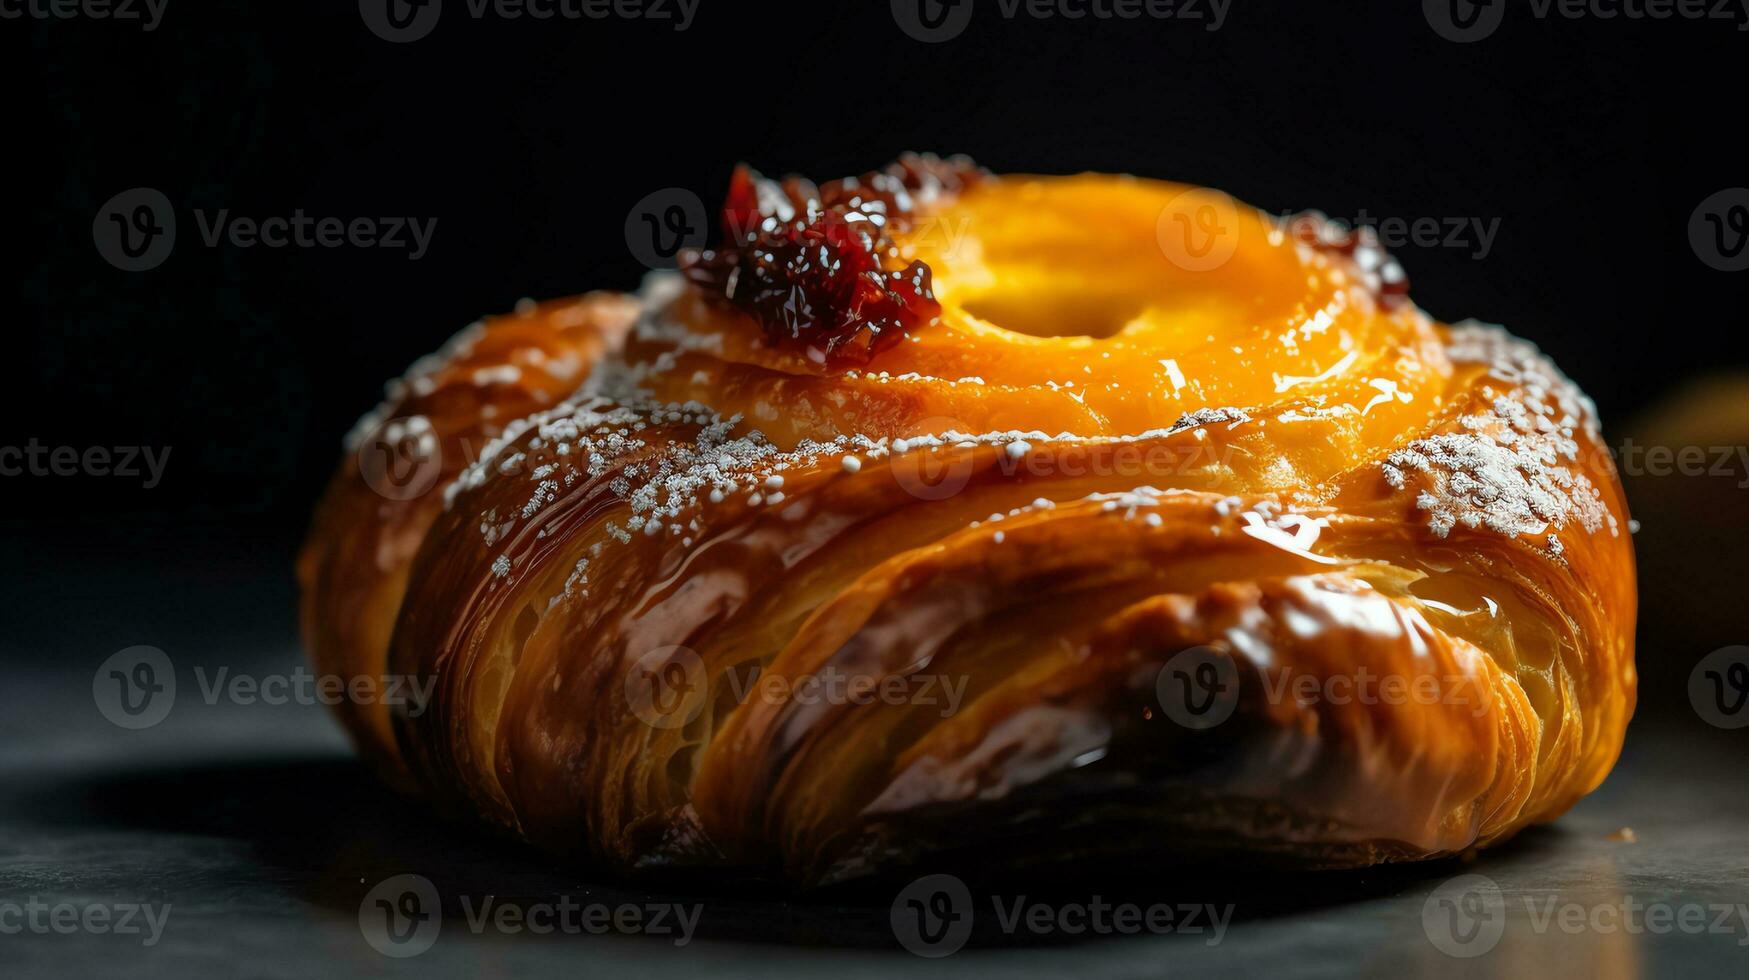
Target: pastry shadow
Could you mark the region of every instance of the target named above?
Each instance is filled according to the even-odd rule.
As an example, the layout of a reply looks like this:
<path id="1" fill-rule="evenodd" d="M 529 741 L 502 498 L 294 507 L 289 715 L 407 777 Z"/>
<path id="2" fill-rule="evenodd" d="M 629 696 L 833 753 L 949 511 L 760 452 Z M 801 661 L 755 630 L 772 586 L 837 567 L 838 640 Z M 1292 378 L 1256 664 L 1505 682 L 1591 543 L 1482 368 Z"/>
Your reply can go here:
<path id="1" fill-rule="evenodd" d="M 698 908 L 697 939 L 792 946 L 898 949 L 893 918 L 896 899 L 914 876 L 877 876 L 797 894 L 766 878 L 674 871 L 634 884 L 556 861 L 522 843 L 437 818 L 426 807 L 383 788 L 365 767 L 350 759 L 324 756 L 71 776 L 30 795 L 32 819 L 96 831 L 209 837 L 244 843 L 265 887 L 280 889 L 318 909 L 354 918 L 373 885 L 396 875 L 417 874 L 431 881 L 441 898 L 444 921 L 468 928 L 486 897 L 497 907 L 548 904 L 566 895 L 589 905 Z M 968 948 L 1071 945 L 1131 938 L 1108 931 L 1037 929 L 1015 924 L 1013 908 L 1110 906 L 1195 906 L 1227 917 L 1221 928 L 1391 897 L 1493 861 L 1557 847 L 1563 834 L 1558 828 L 1532 828 L 1473 863 L 1447 860 L 1342 871 L 1257 872 L 1218 867 L 1165 869 L 1098 863 L 1029 871 L 1024 877 L 988 875 L 964 864 L 948 868 L 967 882 L 975 915 Z M 1152 937 L 1204 943 L 1205 932 Z M 640 934 L 635 938 L 668 944 L 672 938 Z M 560 943 L 573 936 L 527 937 Z M 176 871 L 164 869 L 172 890 Z"/>

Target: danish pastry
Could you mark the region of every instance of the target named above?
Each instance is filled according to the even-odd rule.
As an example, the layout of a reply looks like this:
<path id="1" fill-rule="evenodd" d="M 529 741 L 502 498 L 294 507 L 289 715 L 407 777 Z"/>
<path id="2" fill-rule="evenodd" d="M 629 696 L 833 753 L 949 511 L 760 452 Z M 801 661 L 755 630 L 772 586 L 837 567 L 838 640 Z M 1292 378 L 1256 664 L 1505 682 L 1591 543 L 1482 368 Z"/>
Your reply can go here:
<path id="1" fill-rule="evenodd" d="M 1408 300 L 1404 273 L 1373 239 L 1310 214 L 1282 221 L 1204 189 L 1119 176 L 993 177 L 962 160 L 910 155 L 885 170 L 823 185 L 738 171 L 729 188 L 721 247 L 684 255 L 680 272 L 653 275 L 637 297 L 597 293 L 484 321 L 417 366 L 358 427 L 299 560 L 307 645 L 322 674 L 414 677 L 430 696 L 416 704 L 342 704 L 342 720 L 390 781 L 563 854 L 621 872 L 668 867 L 736 868 L 812 885 L 893 869 L 966 861 L 1007 868 L 1098 858 L 1165 863 L 1217 859 L 1280 867 L 1341 867 L 1460 853 L 1557 816 L 1606 778 L 1634 707 L 1635 570 L 1625 502 L 1592 405 L 1536 348 L 1494 326 L 1437 323 Z M 425 494 L 385 491 L 371 455 L 388 451 L 424 466 Z"/>

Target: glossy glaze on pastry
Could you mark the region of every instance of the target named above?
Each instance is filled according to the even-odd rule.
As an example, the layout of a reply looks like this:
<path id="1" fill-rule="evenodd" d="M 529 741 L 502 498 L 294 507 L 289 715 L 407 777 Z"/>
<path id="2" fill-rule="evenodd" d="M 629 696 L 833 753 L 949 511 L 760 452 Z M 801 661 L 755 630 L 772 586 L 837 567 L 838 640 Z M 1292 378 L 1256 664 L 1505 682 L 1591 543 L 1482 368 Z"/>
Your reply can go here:
<path id="1" fill-rule="evenodd" d="M 1604 779 L 1618 754 L 1634 701 L 1634 566 L 1625 504 L 1591 404 L 1536 348 L 1492 326 L 1438 324 L 1407 300 L 1403 272 L 1375 243 L 1308 218 L 1284 223 L 1206 190 L 1122 176 L 992 177 L 958 161 L 910 158 L 891 169 L 823 187 L 738 174 L 725 215 L 726 241 L 630 298 L 600 294 L 488 320 L 418 367 L 359 428 L 361 444 L 417 426 L 443 464 L 430 494 L 385 500 L 347 457 L 321 507 L 301 564 L 306 632 L 317 667 L 337 675 L 411 675 L 436 685 L 429 705 L 344 705 L 347 726 L 389 779 L 546 847 L 621 871 L 677 865 L 749 869 L 806 884 L 965 861 L 1016 868 L 1097 858 L 1325 867 L 1431 857 L 1485 845 L 1560 814 Z M 1230 717 L 1205 728 L 1165 705 L 1186 655 L 1220 675 Z"/>

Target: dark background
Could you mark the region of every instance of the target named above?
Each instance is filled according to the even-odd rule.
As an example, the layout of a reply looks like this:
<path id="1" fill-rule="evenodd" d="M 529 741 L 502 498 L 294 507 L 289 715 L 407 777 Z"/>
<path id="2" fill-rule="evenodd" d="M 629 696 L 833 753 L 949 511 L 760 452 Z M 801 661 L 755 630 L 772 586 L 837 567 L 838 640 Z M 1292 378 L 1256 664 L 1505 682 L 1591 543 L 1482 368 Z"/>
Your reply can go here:
<path id="1" fill-rule="evenodd" d="M 635 286 L 644 272 L 623 237 L 629 211 L 651 191 L 680 186 L 715 204 L 735 162 L 828 178 L 874 169 L 905 149 L 967 153 L 997 172 L 1123 171 L 1216 186 L 1266 210 L 1499 222 L 1493 249 L 1398 247 L 1419 303 L 1439 318 L 1501 321 L 1544 347 L 1599 403 L 1611 443 L 1749 446 L 1749 382 L 1681 418 L 1659 408 L 1711 375 L 1745 373 L 1748 274 L 1713 271 L 1690 248 L 1689 218 L 1709 195 L 1749 184 L 1740 147 L 1749 35 L 1724 22 L 1537 19 L 1517 0 L 1492 38 L 1461 46 L 1434 32 L 1418 0 L 1235 0 L 1219 32 L 1185 21 L 1006 20 L 984 0 L 961 37 L 928 46 L 900 31 L 887 2 L 702 0 L 696 22 L 474 20 L 453 0 L 429 38 L 395 46 L 367 31 L 356 0 L 171 1 L 155 32 L 117 21 L 0 19 L 5 159 L 16 174 L 0 234 L 10 242 L 0 445 L 169 447 L 162 486 L 116 477 L 1 476 L 0 897 L 12 892 L 175 901 L 175 938 L 154 952 L 53 935 L 0 944 L 0 972 L 9 976 L 191 976 L 224 963 L 247 975 L 474 976 L 569 972 L 698 975 L 706 967 L 774 974 L 863 976 L 895 964 L 814 945 L 892 947 L 884 906 L 772 905 L 748 896 L 711 897 L 719 944 L 688 958 L 654 954 L 651 944 L 473 942 L 453 924 L 436 953 L 392 963 L 363 946 L 355 917 L 369 883 L 407 871 L 433 876 L 447 895 L 590 890 L 548 859 L 435 821 L 370 780 L 321 707 L 202 704 L 191 671 L 208 666 L 272 675 L 300 664 L 291 563 L 311 507 L 340 457 L 340 437 L 393 376 L 472 319 L 532 298 Z M 1725 479 L 1628 475 L 1640 562 L 1642 703 L 1619 768 L 1571 814 L 1478 861 L 1279 880 L 1244 899 L 1254 923 L 1226 947 L 1140 942 L 1025 950 L 987 971 L 1345 975 L 1741 975 L 1736 937 L 1524 935 L 1523 922 L 1492 961 L 1447 960 L 1422 935 L 1423 896 L 1441 877 L 1478 868 L 1514 894 L 1742 901 L 1744 734 L 1703 724 L 1686 694 L 1691 669 L 1712 649 L 1747 642 L 1740 557 L 1749 551 L 1742 463 Z M 429 255 L 363 248 L 206 248 L 194 210 L 253 217 L 437 218 Z M 109 655 L 139 643 L 168 651 L 185 686 L 171 719 L 147 732 L 115 728 L 92 707 L 93 673 Z M 92 221 L 114 194 L 156 187 L 176 206 L 178 245 L 159 268 L 123 273 L 99 256 Z"/>
<path id="2" fill-rule="evenodd" d="M 1493 250 L 1398 247 L 1420 303 L 1438 317 L 1498 320 L 1539 343 L 1598 400 L 1614 441 L 1631 421 L 1692 377 L 1745 364 L 1744 307 L 1749 275 L 1710 270 L 1688 245 L 1688 217 L 1714 191 L 1749 183 L 1734 144 L 1749 37 L 1727 22 L 1536 19 L 1515 3 L 1497 34 L 1473 45 L 1443 40 L 1414 1 L 1345 4 L 1236 0 L 1219 32 L 1183 20 L 1007 20 L 986 0 L 958 39 L 924 45 L 899 30 L 887 3 L 702 1 L 696 22 L 473 20 L 456 0 L 429 38 L 398 46 L 371 34 L 351 0 L 270 4 L 172 1 L 156 31 L 105 21 L 0 21 L 20 82 L 7 110 L 15 181 L 9 280 L 17 293 L 0 444 L 171 447 L 162 486 L 117 478 L 12 477 L 0 482 L 8 527 L 31 562 L 146 562 L 135 592 L 148 595 L 164 572 L 200 563 L 286 593 L 294 547 L 351 422 L 378 399 L 382 382 L 478 315 L 507 309 L 518 299 L 635 286 L 643 271 L 624 241 L 627 212 L 649 191 L 683 186 L 714 205 L 736 161 L 824 178 L 865 171 L 910 148 L 967 153 L 997 172 L 1125 171 L 1217 186 L 1272 212 L 1316 207 L 1335 215 L 1499 219 Z M 195 208 L 247 216 L 436 217 L 431 250 L 420 262 L 390 249 L 204 247 L 194 220 Z M 112 194 L 141 185 L 164 191 L 179 215 L 178 247 L 160 268 L 132 274 L 109 266 L 93 246 L 92 219 Z M 1683 640 L 1679 675 L 1709 646 L 1744 638 L 1732 625 Z M 1649 608 L 1659 587 L 1690 594 L 1680 566 L 1647 577 Z M 1725 523 L 1744 524 L 1740 490 Z"/>

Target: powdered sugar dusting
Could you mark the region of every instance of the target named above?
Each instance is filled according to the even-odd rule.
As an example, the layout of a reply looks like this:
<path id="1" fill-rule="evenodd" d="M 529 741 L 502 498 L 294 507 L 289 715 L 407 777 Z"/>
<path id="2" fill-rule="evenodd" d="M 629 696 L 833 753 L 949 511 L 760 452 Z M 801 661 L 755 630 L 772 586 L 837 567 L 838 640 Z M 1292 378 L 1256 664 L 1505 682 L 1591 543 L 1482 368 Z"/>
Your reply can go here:
<path id="1" fill-rule="evenodd" d="M 1483 387 L 1492 402 L 1490 411 L 1460 418 L 1461 430 L 1419 440 L 1389 455 L 1382 465 L 1384 478 L 1395 490 L 1409 489 L 1412 474 L 1422 475 L 1416 506 L 1430 515 L 1429 528 L 1441 538 L 1457 527 L 1486 528 L 1511 537 L 1541 534 L 1575 521 L 1589 533 L 1606 525 L 1617 534 L 1616 522 L 1588 477 L 1568 466 L 1578 461 L 1578 428 L 1597 440 L 1596 413 L 1590 401 L 1533 345 L 1512 336 L 1499 327 L 1470 323 L 1454 326 L 1448 350 L 1453 362 L 1487 364 L 1491 375 L 1512 388 Z"/>
<path id="2" fill-rule="evenodd" d="M 574 566 L 554 602 L 588 593 L 591 567 L 604 548 L 654 536 L 689 548 L 704 532 L 702 507 L 731 504 L 793 516 L 813 478 L 849 478 L 881 460 L 904 453 L 989 447 L 1012 460 L 1056 446 L 1142 442 L 1181 435 L 1203 439 L 1254 421 L 1243 407 L 1206 407 L 1185 413 L 1171 426 L 1136 433 L 1087 436 L 1020 429 L 974 433 L 956 431 L 891 438 L 849 433 L 781 449 L 740 415 L 725 416 L 706 403 L 660 401 L 644 386 L 651 378 L 674 369 L 682 351 L 720 352 L 722 337 L 694 334 L 666 316 L 677 289 L 677 276 L 646 281 L 643 312 L 632 335 L 670 348 L 640 362 L 612 352 L 595 365 L 587 381 L 569 400 L 509 424 L 443 492 L 446 509 L 490 481 L 518 480 L 516 491 L 476 517 L 494 579 L 508 579 L 521 565 L 502 549 L 524 527 L 538 538 L 555 531 L 551 512 L 584 484 L 613 495 L 625 508 L 600 525 L 603 535 Z M 1459 420 L 1457 430 L 1407 444 L 1380 463 L 1388 485 L 1414 495 L 1434 534 L 1444 537 L 1459 525 L 1513 535 L 1548 535 L 1542 545 L 1558 559 L 1562 548 L 1554 532 L 1574 521 L 1588 531 L 1617 527 L 1597 488 L 1576 468 L 1582 431 L 1598 442 L 1595 407 L 1534 346 L 1495 327 L 1469 323 L 1452 328 L 1447 354 L 1456 363 L 1485 365 L 1489 376 L 1480 382 L 1490 408 Z M 1258 500 L 1241 531 L 1312 558 L 1319 522 L 1277 512 L 1274 502 Z M 466 354 L 481 333 L 475 324 L 388 387 L 391 405 L 409 391 L 419 393 L 441 365 Z M 1145 488 L 1097 497 L 1103 509 L 1158 526 L 1160 498 L 1180 491 Z M 513 383 L 519 369 L 509 366 L 472 372 L 472 384 Z M 880 374 L 865 378 L 902 383 L 933 379 Z M 360 422 L 359 433 L 382 424 L 373 414 Z M 1395 395 L 1392 386 L 1375 384 L 1385 401 Z M 797 474 L 830 463 L 805 480 Z M 982 378 L 961 378 L 958 384 L 982 384 Z M 1031 508 L 1056 506 L 1042 497 Z"/>
<path id="3" fill-rule="evenodd" d="M 1542 353 L 1536 345 L 1512 334 L 1501 326 L 1468 319 L 1451 327 L 1447 355 L 1454 363 L 1487 365 L 1492 375 L 1504 381 L 1522 386 L 1530 399 L 1546 403 L 1559 411 L 1561 424 L 1571 426 L 1583 425 L 1589 433 L 1600 438 L 1597 413 L 1594 403 Z"/>
<path id="4" fill-rule="evenodd" d="M 1242 409 L 1231 407 L 1210 407 L 1183 414 L 1171 429 L 1172 432 L 1214 425 L 1225 422 L 1229 430 L 1240 424 L 1251 420 L 1251 416 Z"/>

